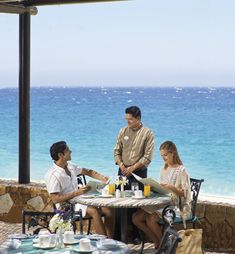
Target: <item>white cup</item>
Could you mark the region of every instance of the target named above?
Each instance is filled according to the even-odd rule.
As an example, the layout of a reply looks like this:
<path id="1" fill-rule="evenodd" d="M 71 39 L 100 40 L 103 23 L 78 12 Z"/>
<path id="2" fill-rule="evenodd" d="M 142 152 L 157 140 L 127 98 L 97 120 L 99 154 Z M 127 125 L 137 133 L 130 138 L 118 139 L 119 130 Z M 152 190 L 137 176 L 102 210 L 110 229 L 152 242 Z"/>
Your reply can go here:
<path id="1" fill-rule="evenodd" d="M 103 187 L 101 194 L 102 192 L 102 196 L 107 196 L 109 193 L 108 189 L 104 188 Z"/>
<path id="2" fill-rule="evenodd" d="M 41 234 L 39 236 L 39 246 L 42 247 L 49 247 L 50 245 L 50 235 L 49 234 L 45 235 Z"/>
<path id="3" fill-rule="evenodd" d="M 139 198 L 143 197 L 143 192 L 141 190 L 137 190 L 135 192 L 134 191 L 135 197 Z"/>
<path id="4" fill-rule="evenodd" d="M 82 251 L 90 251 L 91 249 L 91 243 L 90 239 L 85 238 L 81 238 L 79 242 L 79 249 Z"/>
<path id="5" fill-rule="evenodd" d="M 74 241 L 74 232 L 72 231 L 65 231 L 64 234 L 64 242 L 67 243 L 73 243 Z"/>
<path id="6" fill-rule="evenodd" d="M 139 184 L 137 182 L 133 182 L 132 184 L 131 182 L 131 189 L 134 193 L 136 190 L 139 190 Z"/>

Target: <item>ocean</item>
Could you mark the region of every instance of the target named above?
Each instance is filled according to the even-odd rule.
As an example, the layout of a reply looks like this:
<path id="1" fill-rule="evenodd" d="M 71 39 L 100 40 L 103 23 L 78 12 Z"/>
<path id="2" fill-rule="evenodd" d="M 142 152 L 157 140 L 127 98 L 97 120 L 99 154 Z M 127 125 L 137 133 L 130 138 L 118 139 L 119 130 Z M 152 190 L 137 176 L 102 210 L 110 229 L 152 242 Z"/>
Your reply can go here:
<path id="1" fill-rule="evenodd" d="M 235 196 L 235 88 L 120 88 L 70 88 L 66 87 L 56 88 L 31 88 L 31 180 L 38 180 L 43 179 L 46 172 L 52 164 L 49 154 L 49 147 L 54 142 L 65 139 L 72 151 L 72 161 L 81 166 L 95 169 L 109 176 L 116 176 L 117 168 L 113 160 L 113 148 L 119 129 L 126 125 L 125 118 L 125 108 L 132 105 L 140 106 L 142 113 L 142 123 L 152 129 L 155 135 L 155 153 L 154 158 L 148 169 L 148 176 L 158 179 L 159 171 L 163 163 L 159 153 L 159 145 L 166 140 L 171 140 L 176 143 L 180 155 L 191 177 L 205 179 L 201 191 L 204 194 L 227 196 Z M 0 178 L 18 178 L 18 88 L 0 89 Z"/>

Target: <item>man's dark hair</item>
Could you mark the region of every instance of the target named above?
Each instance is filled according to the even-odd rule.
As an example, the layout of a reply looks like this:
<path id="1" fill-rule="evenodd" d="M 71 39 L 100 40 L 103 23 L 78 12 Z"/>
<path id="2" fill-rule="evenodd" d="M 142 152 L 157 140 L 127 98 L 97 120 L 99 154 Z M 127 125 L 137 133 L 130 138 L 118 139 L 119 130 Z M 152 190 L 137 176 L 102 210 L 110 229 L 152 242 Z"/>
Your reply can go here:
<path id="1" fill-rule="evenodd" d="M 141 120 L 141 110 L 136 106 L 132 106 L 127 108 L 126 108 L 125 112 L 126 114 L 130 114 L 134 117 L 136 118 L 140 118 Z"/>
<path id="2" fill-rule="evenodd" d="M 52 145 L 50 148 L 50 154 L 53 160 L 56 161 L 59 159 L 58 153 L 64 153 L 64 152 L 67 147 L 67 145 L 65 141 L 60 141 L 58 142 L 57 142 L 53 144 Z"/>

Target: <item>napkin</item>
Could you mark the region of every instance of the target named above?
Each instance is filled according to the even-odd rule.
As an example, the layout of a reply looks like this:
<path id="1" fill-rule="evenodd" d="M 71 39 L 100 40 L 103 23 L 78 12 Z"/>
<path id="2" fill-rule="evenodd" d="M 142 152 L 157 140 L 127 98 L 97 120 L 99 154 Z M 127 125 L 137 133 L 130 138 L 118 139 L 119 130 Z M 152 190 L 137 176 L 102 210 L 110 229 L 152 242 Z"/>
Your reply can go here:
<path id="1" fill-rule="evenodd" d="M 118 247 L 117 242 L 117 241 L 110 239 L 101 239 L 103 240 L 99 240 L 97 243 L 97 247 L 101 249 L 108 249 L 106 250 L 110 249 L 113 249 Z"/>

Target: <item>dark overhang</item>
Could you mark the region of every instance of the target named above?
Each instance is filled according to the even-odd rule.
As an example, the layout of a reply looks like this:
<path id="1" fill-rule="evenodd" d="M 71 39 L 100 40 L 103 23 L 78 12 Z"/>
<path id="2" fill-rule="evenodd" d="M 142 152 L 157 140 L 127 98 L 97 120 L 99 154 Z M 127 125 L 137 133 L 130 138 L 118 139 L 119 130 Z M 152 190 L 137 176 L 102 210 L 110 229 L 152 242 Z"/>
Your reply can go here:
<path id="1" fill-rule="evenodd" d="M 75 4 L 94 3 L 105 2 L 109 2 L 128 1 L 126 0 L 17 0 L 19 1 L 11 0 L 0 0 L 0 13 L 18 14 L 29 13 L 32 15 L 36 15 L 37 14 L 37 10 L 36 6 L 58 5 L 71 4 Z"/>

